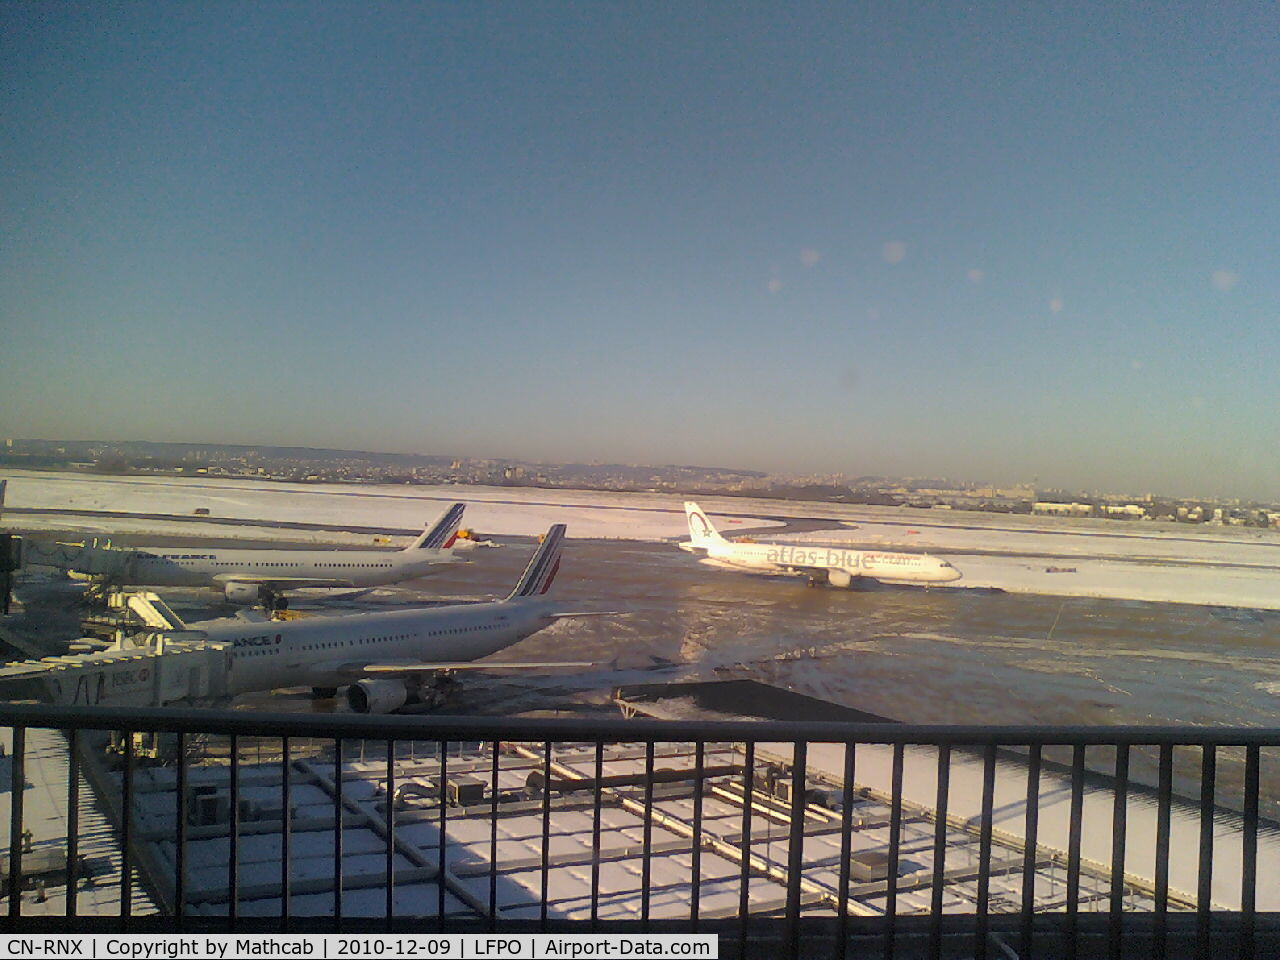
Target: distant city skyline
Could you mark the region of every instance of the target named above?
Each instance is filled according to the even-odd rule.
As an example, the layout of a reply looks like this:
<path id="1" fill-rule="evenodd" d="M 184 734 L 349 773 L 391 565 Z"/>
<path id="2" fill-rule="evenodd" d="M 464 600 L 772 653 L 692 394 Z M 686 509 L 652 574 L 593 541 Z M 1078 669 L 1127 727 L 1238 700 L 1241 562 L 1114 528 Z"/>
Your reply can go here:
<path id="1" fill-rule="evenodd" d="M 139 447 L 170 446 L 190 450 L 182 458 L 217 460 L 221 454 L 239 450 L 270 460 L 287 453 L 297 454 L 299 460 L 329 459 L 329 455 L 344 455 L 356 459 L 401 458 L 439 463 L 448 462 L 546 468 L 550 471 L 572 467 L 702 471 L 741 475 L 748 484 L 753 477 L 774 483 L 819 484 L 826 482 L 854 484 L 860 479 L 887 481 L 874 485 L 882 488 L 900 483 L 924 490 L 927 485 L 941 485 L 952 489 L 991 490 L 996 498 L 1016 495 L 1025 499 L 1040 493 L 1056 493 L 1071 497 L 1147 500 L 1253 501 L 1280 505 L 1280 501 L 1218 493 L 1177 491 L 1157 487 L 1139 490 L 1104 488 L 1093 485 L 1070 486 L 1048 482 L 1037 476 L 1025 478 L 971 477 L 914 473 L 890 474 L 835 472 L 773 471 L 733 463 L 683 463 L 652 461 L 618 461 L 583 459 L 563 461 L 495 455 L 472 456 L 451 451 L 397 451 L 200 441 L 167 441 L 47 437 L 43 438 L 2 438 L 0 454 L 7 452 L 31 456 L 33 444 L 69 448 L 68 457 L 87 447 L 116 451 Z M 23 466 L 16 459 L 9 466 Z M 536 479 L 520 474 L 519 479 Z"/>
<path id="2" fill-rule="evenodd" d="M 1280 270 L 1276 258 L 1280 140 L 1280 8 L 1270 5 L 1045 8 L 1022 5 L 937 6 L 489 4 L 50 4 L 18 1 L 0 6 L 3 185 L 0 196 L 0 436 L 114 436 L 449 454 L 546 462 L 712 463 L 777 473 L 924 476 L 1272 501 L 1280 499 Z"/>

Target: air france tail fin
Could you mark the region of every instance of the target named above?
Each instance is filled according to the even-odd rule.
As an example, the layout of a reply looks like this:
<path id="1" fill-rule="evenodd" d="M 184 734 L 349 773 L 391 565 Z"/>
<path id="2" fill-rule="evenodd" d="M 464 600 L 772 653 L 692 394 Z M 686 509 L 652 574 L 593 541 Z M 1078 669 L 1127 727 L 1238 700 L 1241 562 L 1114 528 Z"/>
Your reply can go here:
<path id="1" fill-rule="evenodd" d="M 447 550 L 452 547 L 455 542 L 465 507 L 465 503 L 455 503 L 445 511 L 433 525 L 425 530 L 418 538 L 405 549 L 411 551 L 422 549 Z"/>
<path id="2" fill-rule="evenodd" d="M 513 591 L 506 599 L 510 600 L 522 597 L 531 597 L 547 593 L 558 571 L 566 526 L 562 524 L 554 524 L 545 534 L 540 545 Z"/>
<path id="3" fill-rule="evenodd" d="M 690 501 L 684 503 L 689 526 L 691 541 L 693 546 L 704 546 L 711 543 L 722 543 L 724 539 L 708 519 L 697 503 Z"/>

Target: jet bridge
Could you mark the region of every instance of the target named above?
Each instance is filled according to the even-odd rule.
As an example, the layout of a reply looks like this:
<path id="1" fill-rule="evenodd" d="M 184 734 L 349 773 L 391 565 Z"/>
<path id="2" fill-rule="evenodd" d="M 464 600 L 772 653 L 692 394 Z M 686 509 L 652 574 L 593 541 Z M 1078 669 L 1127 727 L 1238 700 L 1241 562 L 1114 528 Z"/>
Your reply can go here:
<path id="1" fill-rule="evenodd" d="M 0 666 L 0 700 L 32 700 L 61 705 L 91 705 L 145 707 L 208 700 L 225 696 L 230 662 L 230 645 L 195 639 L 173 639 L 159 633 L 138 646 L 112 646 L 87 652 L 13 662 Z"/>

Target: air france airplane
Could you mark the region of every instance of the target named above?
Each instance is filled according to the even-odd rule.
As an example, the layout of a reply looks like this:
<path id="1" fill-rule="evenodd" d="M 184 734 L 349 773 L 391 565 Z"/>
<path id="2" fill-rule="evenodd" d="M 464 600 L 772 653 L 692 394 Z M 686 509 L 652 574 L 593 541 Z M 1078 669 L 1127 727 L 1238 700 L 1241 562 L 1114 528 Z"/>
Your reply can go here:
<path id="1" fill-rule="evenodd" d="M 685 502 L 691 540 L 679 544 L 680 548 L 700 556 L 703 563 L 755 573 L 806 576 L 811 584 L 828 583 L 837 587 L 849 587 L 853 579 L 859 577 L 894 583 L 942 583 L 960 579 L 961 573 L 945 560 L 922 554 L 877 552 L 798 544 L 760 543 L 743 543 L 727 540 L 719 533 L 696 503 Z"/>
<path id="2" fill-rule="evenodd" d="M 434 703 L 443 686 L 424 685 L 424 679 L 441 680 L 457 670 L 468 669 L 588 665 L 561 663 L 472 663 L 540 631 L 561 618 L 593 615 L 586 613 L 555 612 L 555 603 L 544 596 L 557 574 L 566 526 L 552 525 L 511 594 L 502 601 L 279 621 L 230 620 L 178 626 L 203 632 L 208 639 L 232 644 L 229 693 L 311 685 L 317 696 L 332 696 L 345 684 L 350 707 L 360 713 L 388 713 L 414 701 Z"/>
<path id="3" fill-rule="evenodd" d="M 444 564 L 463 562 L 452 553 L 465 504 L 456 502 L 406 548 L 396 551 L 295 550 L 287 549 L 229 549 L 208 547 L 108 549 L 89 548 L 70 565 L 71 573 L 103 575 L 115 585 L 178 586 L 214 586 L 222 589 L 229 602 L 252 604 L 261 600 L 271 605 L 279 591 L 305 587 L 358 587 L 382 585 L 419 577 L 435 572 Z"/>

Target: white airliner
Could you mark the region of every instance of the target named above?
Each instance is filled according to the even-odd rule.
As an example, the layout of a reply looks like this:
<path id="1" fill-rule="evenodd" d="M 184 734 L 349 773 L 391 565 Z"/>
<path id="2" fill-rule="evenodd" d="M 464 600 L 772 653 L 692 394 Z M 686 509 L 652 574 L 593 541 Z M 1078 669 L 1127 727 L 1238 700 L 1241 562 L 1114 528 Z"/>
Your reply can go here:
<path id="1" fill-rule="evenodd" d="M 854 578 L 862 577 L 893 583 L 942 583 L 960 579 L 961 573 L 947 561 L 922 554 L 877 552 L 809 545 L 730 541 L 721 536 L 696 503 L 685 502 L 691 540 L 679 544 L 680 548 L 701 556 L 702 563 L 749 572 L 809 577 L 810 584 L 827 583 L 837 587 L 849 587 Z"/>
<path id="2" fill-rule="evenodd" d="M 455 503 L 407 547 L 398 551 L 296 550 L 284 549 L 232 549 L 209 547 L 86 548 L 69 566 L 71 572 L 85 575 L 100 574 L 116 585 L 177 586 L 213 586 L 223 589 L 227 600 L 238 603 L 272 602 L 279 591 L 307 587 L 363 587 L 392 583 L 428 575 L 446 564 L 461 562 L 452 552 L 464 509 L 463 503 Z"/>
<path id="3" fill-rule="evenodd" d="M 229 692 L 234 693 L 310 685 L 318 696 L 333 696 L 339 686 L 348 685 L 347 698 L 353 710 L 364 713 L 388 713 L 416 700 L 431 702 L 441 688 L 426 684 L 463 669 L 568 666 L 584 666 L 577 663 L 472 663 L 540 631 L 559 619 L 593 614 L 554 611 L 555 602 L 544 596 L 558 571 L 565 525 L 552 525 L 511 594 L 502 601 L 279 621 L 213 621 L 185 626 L 204 633 L 208 639 L 233 645 Z"/>

